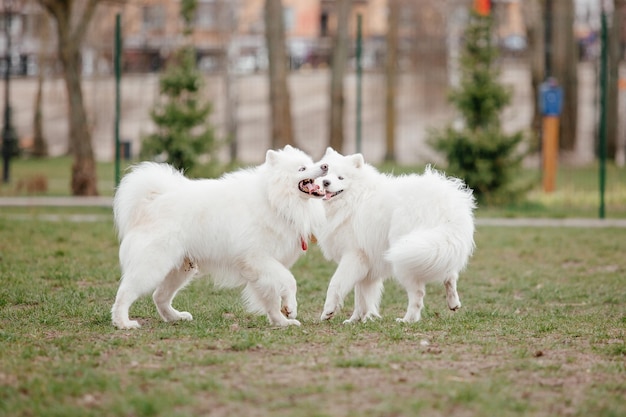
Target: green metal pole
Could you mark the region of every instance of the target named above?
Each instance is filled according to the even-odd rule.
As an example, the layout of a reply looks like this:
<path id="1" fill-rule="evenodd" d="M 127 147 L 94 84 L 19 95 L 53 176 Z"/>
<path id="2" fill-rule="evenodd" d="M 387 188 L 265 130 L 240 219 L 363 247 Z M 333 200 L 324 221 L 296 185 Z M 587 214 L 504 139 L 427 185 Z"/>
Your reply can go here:
<path id="1" fill-rule="evenodd" d="M 362 153 L 362 14 L 357 14 L 357 28 L 356 51 L 356 110 L 356 149 L 357 153 Z"/>
<path id="2" fill-rule="evenodd" d="M 115 81 L 115 124 L 114 128 L 115 142 L 115 187 L 119 185 L 121 176 L 120 171 L 120 136 L 119 132 L 120 118 L 120 90 L 121 68 L 120 56 L 121 56 L 121 17 L 119 13 L 117 13 L 115 21 L 115 38 L 114 59 Z"/>
<path id="3" fill-rule="evenodd" d="M 600 195 L 599 218 L 605 218 L 605 198 L 606 176 L 607 142 L 607 115 L 606 108 L 608 81 L 608 44 L 607 23 L 606 12 L 602 6 L 601 21 L 601 51 L 600 74 L 600 112 L 599 135 L 599 181 Z"/>

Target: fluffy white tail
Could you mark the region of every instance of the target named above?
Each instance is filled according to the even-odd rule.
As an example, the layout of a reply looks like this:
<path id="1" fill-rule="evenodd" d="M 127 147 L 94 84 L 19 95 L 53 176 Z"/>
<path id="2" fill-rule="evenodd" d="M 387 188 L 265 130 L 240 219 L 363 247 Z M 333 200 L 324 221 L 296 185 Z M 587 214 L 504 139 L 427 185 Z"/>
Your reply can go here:
<path id="1" fill-rule="evenodd" d="M 124 237 L 133 226 L 140 223 L 142 219 L 147 218 L 146 208 L 151 201 L 168 191 L 178 189 L 187 179 L 171 165 L 151 162 L 143 162 L 132 167 L 131 172 L 124 176 L 116 191 L 113 204 L 114 218 L 120 240 Z"/>
<path id="2" fill-rule="evenodd" d="M 385 254 L 385 259 L 392 265 L 395 277 L 410 276 L 425 282 L 430 281 L 445 281 L 451 274 L 458 273 L 464 269 L 474 249 L 473 230 L 473 225 L 471 221 L 465 225 L 446 224 L 426 229 L 415 229 L 395 242 Z"/>

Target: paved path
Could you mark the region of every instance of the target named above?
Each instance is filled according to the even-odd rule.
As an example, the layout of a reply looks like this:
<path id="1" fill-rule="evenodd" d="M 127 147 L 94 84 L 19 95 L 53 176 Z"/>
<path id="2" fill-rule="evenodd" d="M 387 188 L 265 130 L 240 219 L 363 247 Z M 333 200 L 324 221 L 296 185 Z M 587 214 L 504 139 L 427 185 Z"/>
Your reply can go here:
<path id="1" fill-rule="evenodd" d="M 626 228 L 626 219 L 605 219 L 583 218 L 565 218 L 561 219 L 543 218 L 478 218 L 475 223 L 479 226 L 501 226 L 524 227 L 568 227 L 591 228 L 611 227 L 614 228 Z"/>
<path id="2" fill-rule="evenodd" d="M 34 207 L 38 206 L 49 207 L 112 207 L 112 197 L 107 197 L 99 196 L 97 197 L 0 197 L 0 207 Z"/>
<path id="3" fill-rule="evenodd" d="M 626 219 L 565 218 L 560 219 L 544 218 L 476 218 L 476 226 L 541 227 L 563 227 L 596 228 L 608 227 L 617 228 L 626 228 Z M 1 207 L 112 207 L 112 197 L 0 197 L 0 216 L 2 213 Z M 84 214 L 60 214 L 40 214 L 35 217 L 42 220 L 57 221 L 61 220 L 76 221 L 101 221 L 112 219 L 112 215 Z M 11 214 L 10 218 L 23 219 L 32 219 L 33 215 L 23 214 Z"/>

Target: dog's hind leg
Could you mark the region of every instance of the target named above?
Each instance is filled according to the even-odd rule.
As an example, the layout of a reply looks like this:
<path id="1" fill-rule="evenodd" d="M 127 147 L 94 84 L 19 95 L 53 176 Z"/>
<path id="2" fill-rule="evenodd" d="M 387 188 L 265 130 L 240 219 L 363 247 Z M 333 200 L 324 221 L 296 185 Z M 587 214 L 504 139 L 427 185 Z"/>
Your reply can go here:
<path id="1" fill-rule="evenodd" d="M 357 252 L 351 252 L 343 256 L 337 268 L 330 281 L 322 315 L 319 320 L 330 320 L 337 312 L 341 307 L 345 298 L 355 285 L 366 277 L 368 272 L 368 262 L 364 255 Z"/>
<path id="2" fill-rule="evenodd" d="M 350 319 L 344 321 L 344 323 L 351 323 L 359 321 L 364 322 L 378 318 L 380 318 L 379 309 L 380 301 L 383 290 L 383 279 L 364 279 L 364 280 L 357 282 L 355 286 L 355 304 L 354 311 Z"/>
<path id="3" fill-rule="evenodd" d="M 179 290 L 185 286 L 197 272 L 197 267 L 194 262 L 187 258 L 184 259 L 182 267 L 172 270 L 160 284 L 153 294 L 153 299 L 159 313 L 165 322 L 170 322 L 184 320 L 192 320 L 193 318 L 189 312 L 182 312 L 173 308 L 171 304 L 173 299 Z"/>
<path id="4" fill-rule="evenodd" d="M 120 329 L 131 329 L 141 327 L 137 321 L 129 319 L 129 308 L 138 298 L 155 290 L 167 275 L 177 264 L 175 257 L 179 256 L 176 245 L 164 245 L 144 234 L 127 234 L 120 246 L 120 262 L 123 273 L 121 281 L 111 313 L 113 324 Z"/>
<path id="5" fill-rule="evenodd" d="M 425 283 L 423 282 L 412 279 L 404 279 L 398 278 L 399 282 L 404 286 L 408 296 L 408 304 L 406 313 L 404 318 L 397 318 L 396 321 L 401 322 L 410 323 L 419 321 L 421 317 L 421 311 L 424 305 L 423 301 L 425 294 Z"/>
<path id="6" fill-rule="evenodd" d="M 455 311 L 461 307 L 461 303 L 457 291 L 457 287 L 458 273 L 454 273 L 448 278 L 444 281 L 444 285 L 446 290 L 446 299 L 450 310 Z"/>
<path id="7" fill-rule="evenodd" d="M 129 280 L 126 276 L 122 276 L 122 281 L 118 290 L 114 304 L 111 311 L 113 325 L 119 329 L 131 329 L 140 327 L 138 321 L 129 319 L 129 309 L 133 302 L 142 295 L 140 290 L 139 292 L 129 284 Z"/>
<path id="8" fill-rule="evenodd" d="M 131 272 L 127 272 L 123 274 L 120 285 L 118 289 L 115 301 L 111 311 L 113 325 L 120 329 L 130 329 L 139 328 L 140 324 L 135 320 L 129 320 L 129 310 L 131 305 L 140 297 L 151 292 L 159 284 L 155 277 L 164 275 L 168 272 L 165 271 L 160 274 L 153 268 L 147 269 L 138 269 Z M 154 276 L 156 279 L 149 279 Z"/>

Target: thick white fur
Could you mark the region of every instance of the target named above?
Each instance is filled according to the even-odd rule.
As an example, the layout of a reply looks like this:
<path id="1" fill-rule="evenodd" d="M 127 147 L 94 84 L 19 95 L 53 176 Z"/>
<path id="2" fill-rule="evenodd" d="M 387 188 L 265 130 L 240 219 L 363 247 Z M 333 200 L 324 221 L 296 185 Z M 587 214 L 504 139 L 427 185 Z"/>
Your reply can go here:
<path id="1" fill-rule="evenodd" d="M 379 306 L 385 279 L 393 275 L 408 292 L 408 306 L 405 316 L 397 321 L 414 322 L 420 319 L 426 282 L 440 282 L 445 285 L 448 307 L 456 311 L 461 305 L 456 288 L 457 276 L 465 267 L 474 249 L 474 226 L 473 211 L 476 203 L 471 192 L 461 180 L 449 177 L 428 167 L 422 175 L 393 176 L 382 174 L 366 163 L 360 154 L 344 156 L 329 148 L 320 162 L 328 164 L 330 173 L 316 181 L 324 185 L 328 197 L 332 192 L 343 191 L 324 202 L 327 222 L 316 235 L 325 257 L 338 263 L 337 269 L 330 281 L 321 320 L 328 320 L 337 313 L 348 293 L 355 288 L 355 309 L 348 322 L 363 321 L 379 317 Z"/>
<path id="2" fill-rule="evenodd" d="M 324 221 L 322 202 L 298 190 L 299 181 L 324 175 L 326 169 L 299 150 L 287 145 L 282 151 L 267 151 L 265 163 L 257 167 L 229 173 L 219 179 L 190 180 L 169 165 L 146 162 L 138 164 L 123 178 L 114 198 L 114 216 L 121 243 L 119 253 L 122 278 L 112 310 L 112 324 L 121 329 L 138 328 L 140 323 L 129 319 L 129 308 L 138 297 L 151 292 L 158 311 L 165 321 L 192 320 L 191 313 L 178 311 L 170 305 L 176 293 L 198 273 L 209 273 L 217 285 L 228 287 L 244 286 L 244 298 L 250 311 L 267 315 L 270 324 L 281 326 L 300 324 L 297 320 L 296 282 L 289 269 L 303 252 L 303 242 L 311 235 L 314 225 Z"/>

